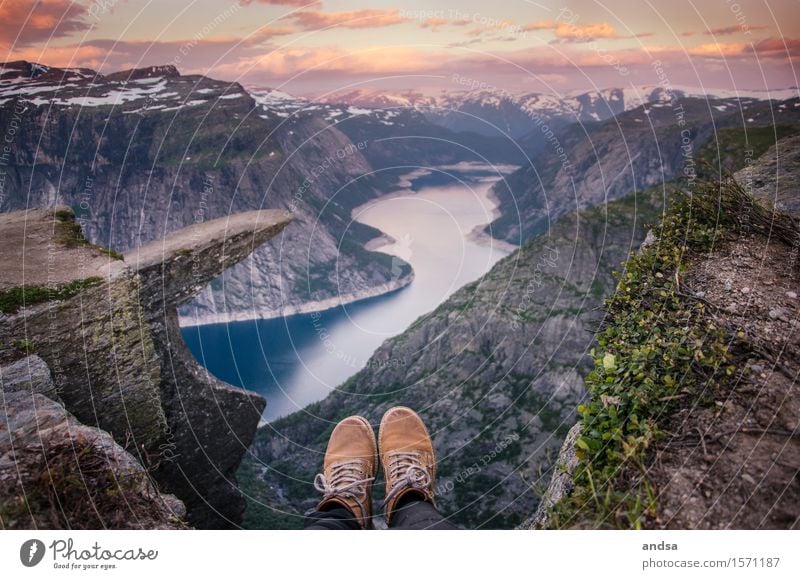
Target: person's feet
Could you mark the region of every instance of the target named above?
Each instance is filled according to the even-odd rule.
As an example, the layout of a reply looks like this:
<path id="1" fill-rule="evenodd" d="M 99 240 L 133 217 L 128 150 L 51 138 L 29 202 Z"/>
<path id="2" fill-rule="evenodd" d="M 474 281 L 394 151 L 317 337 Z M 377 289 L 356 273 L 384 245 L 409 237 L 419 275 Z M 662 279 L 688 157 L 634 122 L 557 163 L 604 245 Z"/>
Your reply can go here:
<path id="1" fill-rule="evenodd" d="M 379 451 L 385 474 L 386 484 L 386 495 L 384 501 L 386 519 L 389 524 L 400 500 L 405 497 L 412 496 L 434 504 L 435 460 L 432 440 L 421 418 L 411 409 L 404 407 L 394 407 L 387 411 L 382 418 L 379 431 Z"/>
<path id="2" fill-rule="evenodd" d="M 372 528 L 372 485 L 377 472 L 377 452 L 375 435 L 370 424 L 365 418 L 358 416 L 351 416 L 338 423 L 331 434 L 324 460 L 323 473 L 317 475 L 314 482 L 315 488 L 325 494 L 317 507 L 318 512 L 336 506 L 343 506 L 354 514 L 362 528 Z"/>

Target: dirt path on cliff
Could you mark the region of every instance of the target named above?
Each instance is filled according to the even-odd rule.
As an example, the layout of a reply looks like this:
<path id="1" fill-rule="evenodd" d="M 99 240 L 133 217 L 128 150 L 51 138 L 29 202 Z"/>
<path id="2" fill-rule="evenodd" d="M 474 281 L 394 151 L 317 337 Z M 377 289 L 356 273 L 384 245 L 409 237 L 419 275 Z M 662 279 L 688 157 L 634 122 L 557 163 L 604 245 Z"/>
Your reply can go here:
<path id="1" fill-rule="evenodd" d="M 748 369 L 725 386 L 700 392 L 663 426 L 667 436 L 655 446 L 648 477 L 657 490 L 660 512 L 654 526 L 661 528 L 688 529 L 742 528 L 749 529 L 799 529 L 798 506 L 800 502 L 800 398 L 797 387 L 800 368 L 800 280 L 797 251 L 782 241 L 770 241 L 763 235 L 750 235 L 723 244 L 689 271 L 680 285 L 707 304 L 712 321 L 726 330 L 739 345 L 733 347 L 736 365 Z"/>

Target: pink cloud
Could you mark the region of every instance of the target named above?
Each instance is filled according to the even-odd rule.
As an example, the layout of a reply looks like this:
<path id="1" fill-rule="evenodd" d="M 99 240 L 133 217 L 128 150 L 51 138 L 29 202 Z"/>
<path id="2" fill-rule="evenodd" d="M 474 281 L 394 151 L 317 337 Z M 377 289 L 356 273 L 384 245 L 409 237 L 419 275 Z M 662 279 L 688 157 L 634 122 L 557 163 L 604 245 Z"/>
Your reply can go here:
<path id="1" fill-rule="evenodd" d="M 309 30 L 314 30 L 337 27 L 356 29 L 363 28 L 377 28 L 395 25 L 408 20 L 400 14 L 400 9 L 363 9 L 354 11 L 338 12 L 306 11 L 296 12 L 288 15 L 283 18 L 291 21 L 302 29 Z"/>
<path id="2" fill-rule="evenodd" d="M 167 41 L 95 39 L 59 47 L 48 46 L 44 49 L 38 45 L 15 50 L 10 55 L 10 60 L 27 60 L 58 67 L 84 67 L 107 73 L 129 68 L 153 65 L 171 64 L 175 66 L 183 73 L 205 73 L 221 65 L 230 64 L 243 58 L 262 53 L 265 49 L 254 42 L 245 42 L 241 38 L 229 36 L 219 36 L 202 39 L 191 39 Z"/>
<path id="3" fill-rule="evenodd" d="M 24 60 L 62 68 L 79 67 L 90 68 L 96 70 L 100 68 L 107 55 L 107 51 L 103 48 L 94 46 L 86 46 L 80 47 L 73 45 L 62 47 L 50 47 L 43 53 L 40 47 L 28 47 L 13 51 L 11 60 Z"/>
<path id="4" fill-rule="evenodd" d="M 23 47 L 49 39 L 63 37 L 77 32 L 86 30 L 91 27 L 91 23 L 87 21 L 88 11 L 82 4 L 68 0 L 5 0 L 0 3 L 0 10 L 2 10 L 2 26 L 0 26 L 0 45 Z"/>
<path id="5" fill-rule="evenodd" d="M 741 33 L 746 33 L 754 31 L 767 29 L 767 26 L 750 26 L 745 24 L 743 25 L 737 25 L 717 28 L 713 28 L 705 32 L 706 35 L 718 36 L 731 35 Z"/>
<path id="6" fill-rule="evenodd" d="M 274 37 L 289 35 L 296 33 L 298 31 L 294 27 L 288 26 L 264 26 L 256 31 L 244 41 L 249 44 L 260 43 Z"/>
<path id="7" fill-rule="evenodd" d="M 752 50 L 762 57 L 772 57 L 776 58 L 795 57 L 800 56 L 800 39 L 788 38 L 779 38 L 773 37 L 758 41 L 753 45 Z"/>
<path id="8" fill-rule="evenodd" d="M 500 20 L 487 24 L 476 26 L 470 29 L 466 34 L 471 37 L 475 38 L 488 33 L 501 32 L 519 32 L 524 31 L 523 27 L 518 26 L 509 20 Z M 468 21 L 464 23 L 468 25 Z"/>
<path id="9" fill-rule="evenodd" d="M 735 56 L 744 54 L 748 46 L 746 43 L 706 43 L 694 46 L 687 49 L 688 53 L 695 56 L 718 57 L 724 57 Z"/>
<path id="10" fill-rule="evenodd" d="M 368 76 L 398 74 L 414 74 L 433 70 L 439 67 L 447 57 L 442 53 L 427 51 L 404 47 L 377 47 L 356 51 L 348 51 L 336 46 L 324 47 L 286 48 L 243 59 L 233 64 L 222 67 L 226 72 L 238 75 L 252 73 L 257 73 L 283 79 L 302 74 L 316 75 L 332 73 L 357 76 L 364 75 Z"/>
<path id="11" fill-rule="evenodd" d="M 239 4 L 244 5 L 258 4 L 275 5 L 300 7 L 307 8 L 311 8 L 315 6 L 319 6 L 321 4 L 321 0 L 239 0 Z"/>

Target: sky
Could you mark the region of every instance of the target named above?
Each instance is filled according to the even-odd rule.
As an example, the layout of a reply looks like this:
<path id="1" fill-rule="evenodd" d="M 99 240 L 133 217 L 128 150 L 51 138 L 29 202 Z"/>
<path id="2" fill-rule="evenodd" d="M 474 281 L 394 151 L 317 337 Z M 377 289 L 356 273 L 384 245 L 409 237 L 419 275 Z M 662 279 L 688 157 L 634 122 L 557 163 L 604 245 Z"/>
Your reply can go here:
<path id="1" fill-rule="evenodd" d="M 184 74 L 200 74 L 250 85 L 270 86 L 303 96 L 360 88 L 419 91 L 425 93 L 482 88 L 519 92 L 566 93 L 597 88 L 654 85 L 707 89 L 770 90 L 796 87 L 800 57 L 800 1 L 794 0 L 577 0 L 559 2 L 520 0 L 374 0 L 370 2 L 339 0 L 0 0 L 0 61 L 25 60 L 52 66 L 89 68 L 105 73 L 152 65 L 173 64 Z"/>

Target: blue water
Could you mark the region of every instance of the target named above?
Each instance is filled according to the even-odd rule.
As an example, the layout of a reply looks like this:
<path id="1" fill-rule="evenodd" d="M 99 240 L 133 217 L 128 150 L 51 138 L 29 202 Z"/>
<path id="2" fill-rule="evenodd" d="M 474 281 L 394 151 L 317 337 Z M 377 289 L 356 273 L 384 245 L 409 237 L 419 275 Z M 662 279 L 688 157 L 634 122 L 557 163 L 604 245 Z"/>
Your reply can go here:
<path id="1" fill-rule="evenodd" d="M 205 325 L 182 328 L 183 337 L 195 357 L 216 377 L 234 385 L 243 386 L 260 394 L 269 402 L 262 417 L 268 421 L 286 415 L 324 397 L 327 393 L 363 367 L 371 354 L 382 342 L 384 338 L 373 339 L 348 330 L 352 325 L 352 319 L 379 314 L 396 299 L 399 291 L 317 313 L 295 315 L 271 320 L 253 320 Z M 305 374 L 306 387 L 297 387 L 298 374 Z M 322 363 L 324 373 L 312 371 Z"/>
<path id="2" fill-rule="evenodd" d="M 460 287 L 479 278 L 508 252 L 499 247 L 477 244 L 468 236 L 475 227 L 491 222 L 494 205 L 486 195 L 494 177 L 472 175 L 468 183 L 428 175 L 417 178 L 413 187 L 363 206 L 354 212 L 355 219 L 379 229 L 396 240 L 378 250 L 407 260 L 414 267 L 415 279 L 409 286 L 390 294 L 357 302 L 319 313 L 295 315 L 278 319 L 234 322 L 183 328 L 184 339 L 196 358 L 221 380 L 258 392 L 266 398 L 267 406 L 263 418 L 268 421 L 291 413 L 321 399 L 364 366 L 383 341 L 402 332 L 418 317 L 434 309 Z"/>

